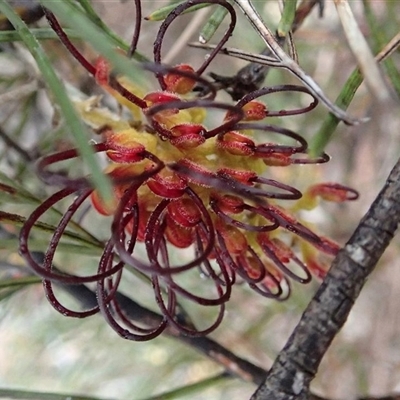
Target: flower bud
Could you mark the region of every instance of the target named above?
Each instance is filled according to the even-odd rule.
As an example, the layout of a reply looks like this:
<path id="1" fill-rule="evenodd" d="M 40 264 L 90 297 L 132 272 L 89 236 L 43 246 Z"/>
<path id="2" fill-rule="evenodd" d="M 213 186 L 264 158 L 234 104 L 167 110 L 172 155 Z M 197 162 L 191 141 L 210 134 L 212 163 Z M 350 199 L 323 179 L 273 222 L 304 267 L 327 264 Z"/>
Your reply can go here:
<path id="1" fill-rule="evenodd" d="M 257 101 L 254 100 L 249 102 L 242 107 L 242 109 L 244 112 L 245 116 L 242 121 L 258 121 L 263 119 L 267 116 L 268 112 L 267 107 L 264 103 Z"/>
<path id="2" fill-rule="evenodd" d="M 218 147 L 234 155 L 248 156 L 254 154 L 255 145 L 254 141 L 245 135 L 239 133 L 235 131 L 231 131 L 224 134 L 220 137 L 218 137 L 217 142 Z"/>
<path id="3" fill-rule="evenodd" d="M 239 197 L 233 195 L 227 194 L 221 195 L 215 192 L 213 192 L 210 197 L 211 197 L 211 201 L 214 201 L 222 212 L 226 214 L 237 214 L 243 212 L 244 200 Z"/>
<path id="4" fill-rule="evenodd" d="M 108 86 L 109 82 L 110 69 L 110 65 L 109 62 L 103 57 L 101 56 L 96 59 L 95 64 L 95 74 L 94 76 L 97 83 L 101 86 Z"/>
<path id="5" fill-rule="evenodd" d="M 153 193 L 161 197 L 168 198 L 177 198 L 182 196 L 186 187 L 186 183 L 175 173 L 170 173 L 172 174 L 164 176 L 157 174 L 147 181 L 147 185 Z"/>
<path id="6" fill-rule="evenodd" d="M 222 237 L 225 243 L 227 250 L 230 255 L 239 255 L 243 253 L 247 250 L 248 246 L 247 240 L 245 236 L 239 229 L 232 225 L 225 224 L 221 219 L 218 219 L 216 225 L 216 230 Z"/>
<path id="7" fill-rule="evenodd" d="M 165 91 L 160 91 L 156 92 L 151 92 L 147 94 L 144 98 L 148 106 L 149 107 L 156 104 L 161 104 L 175 101 L 179 101 L 180 99 L 178 96 L 172 93 Z M 173 110 L 168 110 L 171 111 Z"/>
<path id="8" fill-rule="evenodd" d="M 175 93 L 182 94 L 186 94 L 192 90 L 196 82 L 195 80 L 185 76 L 181 75 L 178 73 L 170 72 L 164 76 L 164 81 L 167 87 L 167 90 Z M 177 70 L 191 73 L 195 73 L 194 69 L 188 64 L 181 64 L 174 67 Z"/>
<path id="9" fill-rule="evenodd" d="M 342 185 L 334 183 L 325 183 L 319 184 L 313 186 L 308 189 L 308 193 L 313 196 L 320 196 L 323 200 L 327 201 L 336 202 L 342 202 L 350 200 L 354 200 L 358 197 L 358 193 L 354 190 Z"/>
<path id="10" fill-rule="evenodd" d="M 168 206 L 168 213 L 172 220 L 179 225 L 186 228 L 190 228 L 193 227 L 199 223 L 201 219 L 201 213 L 195 203 L 191 199 L 187 198 L 182 198 L 171 202 Z"/>
<path id="11" fill-rule="evenodd" d="M 223 177 L 225 177 L 233 179 L 241 183 L 248 185 L 253 185 L 252 181 L 256 179 L 257 178 L 257 174 L 256 173 L 252 171 L 236 169 L 228 168 L 220 168 L 217 172 L 217 174 Z"/>
<path id="12" fill-rule="evenodd" d="M 194 240 L 193 230 L 189 228 L 189 229 L 177 224 L 174 220 L 167 215 L 167 226 L 165 232 L 166 237 L 169 243 L 173 245 L 178 248 L 186 248 L 193 244 Z"/>
<path id="13" fill-rule="evenodd" d="M 108 148 L 106 152 L 107 156 L 113 161 L 119 163 L 134 163 L 143 160 L 146 150 L 145 146 L 133 139 L 131 135 L 129 130 L 115 133 L 111 133 L 106 136 L 106 141 Z"/>
<path id="14" fill-rule="evenodd" d="M 262 156 L 262 160 L 266 166 L 287 166 L 291 164 L 291 160 L 290 155 L 282 153 L 274 152 L 276 153 L 271 153 L 264 156 Z"/>
<path id="15" fill-rule="evenodd" d="M 170 129 L 171 132 L 174 137 L 170 139 L 170 143 L 179 149 L 184 150 L 195 148 L 204 143 L 205 141 L 203 134 L 205 131 L 204 125 L 196 124 L 182 124 L 176 125 Z"/>

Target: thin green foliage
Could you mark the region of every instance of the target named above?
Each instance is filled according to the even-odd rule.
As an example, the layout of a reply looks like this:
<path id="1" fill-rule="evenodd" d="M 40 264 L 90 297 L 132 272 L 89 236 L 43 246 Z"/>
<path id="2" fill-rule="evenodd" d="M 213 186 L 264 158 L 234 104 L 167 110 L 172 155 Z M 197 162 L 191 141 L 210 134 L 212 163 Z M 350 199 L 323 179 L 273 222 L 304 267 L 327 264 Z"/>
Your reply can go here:
<path id="1" fill-rule="evenodd" d="M 330 113 L 324 121 L 321 127 L 310 142 L 309 151 L 310 155 L 314 157 L 322 153 L 327 145 L 330 141 L 340 121 L 337 117 Z M 343 87 L 335 103 L 336 105 L 345 110 L 348 108 L 354 97 L 357 90 L 363 81 L 363 77 L 359 69 L 355 69 L 350 76 Z M 368 0 L 363 0 L 365 15 L 371 30 L 371 34 L 375 52 L 383 49 L 388 41 L 382 28 L 378 23 L 373 13 Z M 394 62 L 390 57 L 386 59 L 386 55 L 381 58 L 379 54 L 376 61 L 383 62 L 388 76 L 396 93 L 400 98 L 400 74 Z"/>
<path id="2" fill-rule="evenodd" d="M 161 21 L 165 19 L 170 13 L 172 11 L 179 5 L 184 3 L 187 1 L 180 1 L 178 2 L 177 2 L 161 8 L 155 11 L 148 16 L 147 15 L 146 20 L 153 21 Z M 200 4 L 187 8 L 189 9 L 185 10 L 183 14 L 190 13 L 198 10 L 203 8 L 211 6 L 213 4 Z"/>
<path id="3" fill-rule="evenodd" d="M 278 25 L 277 32 L 279 37 L 286 37 L 286 36 L 290 31 L 292 27 L 295 16 L 296 11 L 296 7 L 297 1 L 295 0 L 285 0 L 282 15 L 280 21 Z"/>
<path id="4" fill-rule="evenodd" d="M 96 397 L 92 397 L 77 395 L 62 393 L 64 394 L 58 393 L 54 393 L 34 391 L 28 391 L 16 389 L 0 389 L 0 398 L 16 399 L 21 400 L 31 400 L 35 399 L 40 400 L 97 400 L 104 400 Z"/>
<path id="5" fill-rule="evenodd" d="M 7 288 L 18 286 L 22 287 L 42 282 L 42 279 L 38 277 L 34 276 L 26 276 L 28 277 L 23 277 L 7 279 L 0 280 L 0 289 Z"/>
<path id="6" fill-rule="evenodd" d="M 65 88 L 52 66 L 50 61 L 39 42 L 32 34 L 27 26 L 15 12 L 6 0 L 0 0 L 0 10 L 11 22 L 36 61 L 45 81 L 49 87 L 64 116 L 66 124 L 76 143 L 84 162 L 88 167 L 91 173 L 91 178 L 94 185 L 104 199 L 112 199 L 112 190 L 110 181 L 103 173 L 88 141 L 89 135 L 84 125 L 67 95 Z M 50 6 L 50 2 L 45 5 Z"/>
<path id="7" fill-rule="evenodd" d="M 2 289 L 0 292 L 0 302 L 1 302 L 11 297 L 25 287 L 23 286 L 19 286 L 15 287 L 14 285 L 14 287 Z M 0 397 L 1 399 L 1 395 L 0 393 Z M 8 396 L 7 398 L 9 398 Z"/>
<path id="8" fill-rule="evenodd" d="M 76 241 L 80 244 L 88 247 L 95 248 L 102 248 L 101 243 L 94 243 L 86 238 L 74 232 L 67 230 L 65 230 L 63 234 L 63 239 L 70 239 Z M 20 227 L 26 222 L 26 218 L 22 216 L 17 214 L 0 211 L 0 222 L 6 223 L 15 226 Z M 36 222 L 33 227 L 34 231 L 45 233 L 52 234 L 56 231 L 57 227 L 53 225 L 41 222 Z"/>
<path id="9" fill-rule="evenodd" d="M 199 39 L 201 43 L 208 43 L 215 33 L 218 28 L 219 27 L 226 16 L 228 12 L 228 10 L 224 7 L 218 7 L 212 14 L 205 25 L 200 32 Z"/>
<path id="10" fill-rule="evenodd" d="M 6 204 L 26 204 L 38 206 L 42 203 L 43 200 L 33 195 L 14 180 L 8 177 L 0 171 L 0 200 Z M 102 246 L 102 242 L 100 241 L 79 224 L 72 220 L 69 225 L 71 229 L 79 233 L 79 237 L 85 242 L 92 244 L 94 246 Z M 62 217 L 63 213 L 52 206 L 49 210 L 55 217 Z"/>
<path id="11" fill-rule="evenodd" d="M 57 37 L 54 31 L 50 28 L 31 28 L 30 31 L 33 36 L 38 40 L 47 40 L 56 39 Z M 23 40 L 21 36 L 18 32 L 14 30 L 8 31 L 0 31 L 0 43 L 9 42 L 17 42 Z M 78 35 L 74 31 L 70 29 L 66 29 L 65 31 L 67 35 L 71 38 L 78 38 Z"/>
<path id="12" fill-rule="evenodd" d="M 98 15 L 93 8 L 89 0 L 78 0 L 87 17 L 97 26 L 101 29 L 101 31 L 109 37 L 113 41 L 115 45 L 119 47 L 123 50 L 127 52 L 129 49 L 129 45 L 119 36 L 108 27 Z M 138 61 L 144 62 L 149 61 L 145 56 L 141 54 L 136 50 L 132 57 Z"/>
<path id="13" fill-rule="evenodd" d="M 171 400 L 181 398 L 184 396 L 190 396 L 198 392 L 204 391 L 208 388 L 220 383 L 224 381 L 231 376 L 226 373 L 223 373 L 207 378 L 195 383 L 183 386 L 167 392 L 165 392 L 159 395 L 146 398 L 145 400 Z"/>
<path id="14" fill-rule="evenodd" d="M 78 254 L 81 256 L 95 256 L 99 257 L 101 254 L 103 249 L 100 247 L 91 247 L 83 245 L 71 243 L 67 243 L 63 241 L 60 241 L 57 246 L 57 252 L 61 253 L 70 254 Z M 48 245 L 48 241 L 44 238 L 40 237 L 34 237 L 29 239 L 29 248 L 33 251 L 42 251 Z M 18 241 L 14 237 L 9 239 L 2 239 L 0 242 L 0 250 L 6 250 L 10 252 L 17 252 L 19 247 Z"/>
<path id="15" fill-rule="evenodd" d="M 311 158 L 320 155 L 330 141 L 337 127 L 341 121 L 337 117 L 330 113 L 329 113 L 322 125 L 310 142 L 309 151 Z M 359 70 L 357 68 L 351 75 L 343 87 L 338 97 L 335 102 L 336 105 L 344 110 L 347 109 L 354 97 L 356 92 L 363 80 L 363 78 Z"/>
<path id="16" fill-rule="evenodd" d="M 372 10 L 369 0 L 363 0 L 363 2 L 366 19 L 370 29 L 373 43 L 372 44 L 373 49 L 377 53 L 383 48 L 388 41 L 388 38 L 382 26 L 378 21 Z M 395 62 L 391 57 L 383 61 L 383 65 L 392 85 L 398 96 L 400 99 L 400 73 L 396 66 Z"/>
<path id="17" fill-rule="evenodd" d="M 139 64 L 133 62 L 119 53 L 112 40 L 97 26 L 89 19 L 80 7 L 77 7 L 75 3 L 71 0 L 57 1 L 48 3 L 42 0 L 43 3 L 46 3 L 46 7 L 52 11 L 59 18 L 79 33 L 80 37 L 87 42 L 92 45 L 95 50 L 110 62 L 117 72 L 131 79 L 135 82 L 146 79 L 144 73 Z"/>

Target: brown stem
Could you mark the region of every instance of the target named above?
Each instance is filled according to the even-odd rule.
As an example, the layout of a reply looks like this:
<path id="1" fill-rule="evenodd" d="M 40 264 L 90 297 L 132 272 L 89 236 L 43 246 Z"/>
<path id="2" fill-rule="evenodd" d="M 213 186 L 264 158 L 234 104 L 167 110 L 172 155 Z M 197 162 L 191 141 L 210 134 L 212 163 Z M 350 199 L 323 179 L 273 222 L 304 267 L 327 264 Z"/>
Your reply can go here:
<path id="1" fill-rule="evenodd" d="M 322 358 L 336 335 L 343 325 L 367 278 L 373 270 L 375 266 L 393 237 L 400 221 L 400 159 L 388 177 L 384 187 L 344 248 L 339 253 L 333 263 L 329 273 L 304 313 L 299 323 L 273 365 L 265 382 L 261 385 L 253 396 L 252 400 L 272 399 L 277 400 L 309 400 L 309 386 L 316 373 Z"/>

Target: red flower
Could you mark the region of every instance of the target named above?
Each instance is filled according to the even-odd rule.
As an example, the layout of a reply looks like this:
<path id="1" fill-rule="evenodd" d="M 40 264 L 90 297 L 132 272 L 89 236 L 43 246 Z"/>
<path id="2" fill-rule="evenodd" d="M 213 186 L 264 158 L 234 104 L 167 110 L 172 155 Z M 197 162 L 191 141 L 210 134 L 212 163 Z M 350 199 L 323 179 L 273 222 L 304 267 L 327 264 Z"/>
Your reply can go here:
<path id="1" fill-rule="evenodd" d="M 191 96 L 190 92 L 196 83 L 205 81 L 201 76 L 204 65 L 197 71 L 185 64 L 170 68 L 159 64 L 159 44 L 155 49 L 156 64 L 145 67 L 155 72 L 162 89 L 143 96 L 127 89 L 122 80 L 111 76 L 109 64 L 100 57 L 93 66 L 77 51 L 61 29 L 53 15 L 47 11 L 47 16 L 64 43 L 104 88 L 119 99 L 123 98 L 142 110 L 142 120 L 129 124 L 127 129 L 103 130 L 103 141 L 94 147 L 95 152 L 105 152 L 110 163 L 105 171 L 114 183 L 114 199 L 105 203 L 86 179 L 72 180 L 46 170 L 46 166 L 78 156 L 75 149 L 42 158 L 38 171 L 47 182 L 60 184 L 65 187 L 43 202 L 30 216 L 21 231 L 20 251 L 33 270 L 43 277 L 46 291 L 53 307 L 68 315 L 81 317 L 90 315 L 100 310 L 112 327 L 123 336 L 135 340 L 143 340 L 155 337 L 169 324 L 190 335 L 206 334 L 218 326 L 235 282 L 247 282 L 250 288 L 266 297 L 283 299 L 290 294 L 289 278 L 304 283 L 311 281 L 311 271 L 322 277 L 324 268 L 318 261 L 318 252 L 334 256 L 338 250 L 337 245 L 317 235 L 283 207 L 300 199 L 302 194 L 293 187 L 266 177 L 267 167 L 327 161 L 326 155 L 313 161 L 308 158 L 306 141 L 293 131 L 259 121 L 270 116 L 287 116 L 310 111 L 318 102 L 305 88 L 289 85 L 263 88 L 246 95 L 234 105 L 216 102 L 214 93 L 202 99 Z M 95 273 L 85 277 L 65 274 L 53 269 L 53 260 L 58 244 L 73 216 L 88 197 L 99 214 L 113 217 L 109 237 Z M 147 276 L 152 283 L 157 304 L 165 318 L 161 326 L 145 329 L 134 326 L 122 312 L 115 295 L 126 265 Z M 72 194 L 76 196 L 58 225 L 52 237 L 42 266 L 36 262 L 29 247 L 32 226 L 50 207 Z M 59 303 L 52 290 L 53 281 L 67 284 L 97 282 L 98 307 L 84 312 L 71 311 Z M 202 331 L 186 327 L 177 316 L 177 299 L 180 295 L 201 305 L 220 307 L 214 324 Z M 313 98 L 309 106 L 298 110 L 270 111 L 258 98 L 275 92 L 304 92 Z M 332 202 L 357 198 L 356 192 L 343 186 L 330 184 L 313 186 L 305 197 L 312 202 L 317 195 Z M 214 294 L 186 288 L 185 276 L 192 280 L 206 276 Z M 204 120 L 205 113 L 223 109 L 227 113 L 216 127 L 208 127 Z M 255 131 L 265 135 L 272 133 L 284 137 L 286 141 L 257 143 Z M 167 18 L 157 39 L 161 44 L 163 33 L 170 22 Z"/>

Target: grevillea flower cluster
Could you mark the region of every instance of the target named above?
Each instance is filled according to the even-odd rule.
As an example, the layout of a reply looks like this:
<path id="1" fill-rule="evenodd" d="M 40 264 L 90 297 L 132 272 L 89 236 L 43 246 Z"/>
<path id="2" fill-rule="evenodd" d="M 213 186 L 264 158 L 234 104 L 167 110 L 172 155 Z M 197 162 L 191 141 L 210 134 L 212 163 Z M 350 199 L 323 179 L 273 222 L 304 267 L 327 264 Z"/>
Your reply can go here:
<path id="1" fill-rule="evenodd" d="M 102 114 L 101 142 L 93 145 L 94 152 L 106 154 L 108 162 L 105 172 L 113 182 L 113 200 L 105 202 L 86 178 L 73 179 L 49 170 L 49 166 L 79 156 L 76 148 L 46 156 L 38 163 L 38 172 L 45 182 L 63 186 L 30 214 L 20 233 L 20 252 L 32 269 L 42 277 L 47 297 L 56 310 L 68 316 L 84 317 L 101 312 L 109 324 L 122 336 L 134 340 L 146 340 L 156 337 L 169 325 L 188 335 L 208 334 L 219 325 L 235 284 L 241 283 L 267 298 L 286 299 L 290 292 L 290 280 L 306 283 L 312 279 L 312 274 L 322 278 L 327 270 L 321 255 L 334 256 L 340 248 L 334 242 L 318 235 L 298 219 L 294 210 L 314 206 L 317 198 L 339 202 L 355 199 L 358 195 L 352 189 L 333 183 L 313 185 L 303 194 L 292 186 L 267 177 L 272 168 L 282 168 L 294 164 L 320 163 L 328 161 L 326 154 L 313 160 L 307 156 L 307 141 L 299 134 L 268 122 L 269 117 L 284 117 L 309 112 L 317 106 L 317 100 L 304 87 L 289 85 L 264 87 L 247 94 L 234 104 L 219 102 L 213 85 L 202 74 L 235 29 L 236 16 L 233 7 L 224 0 L 213 1 L 226 8 L 231 18 L 231 23 L 222 40 L 199 69 L 185 63 L 171 67 L 162 64 L 161 49 L 165 33 L 170 25 L 189 5 L 185 4 L 176 7 L 161 25 L 154 46 L 154 62 L 142 66 L 154 75 L 154 91 L 142 94 L 138 88 L 139 84 L 114 75 L 107 60 L 100 56 L 92 64 L 79 52 L 50 11 L 44 11 L 50 24 L 69 51 L 106 91 L 116 98 L 121 105 L 131 111 L 131 117 L 116 121 Z M 53 268 L 54 257 L 59 243 L 76 212 L 89 201 L 100 216 L 111 216 L 110 237 L 106 242 L 95 273 L 86 277 L 68 274 Z M 146 276 L 151 282 L 155 298 L 163 319 L 159 326 L 138 326 L 125 314 L 116 294 L 127 266 Z M 29 247 L 29 239 L 33 226 L 54 204 L 74 196 L 52 236 L 42 264 L 38 263 Z M 73 311 L 60 303 L 53 291 L 53 284 L 85 284 L 96 283 L 98 306 L 86 311 Z M 202 306 L 213 306 L 219 309 L 214 322 L 200 330 L 178 319 L 179 299 L 185 299 Z M 311 99 L 308 106 L 296 109 L 271 110 L 262 102 L 267 96 L 277 92 L 303 93 Z M 184 277 L 195 275 L 209 284 L 211 295 L 196 292 Z M 129 55 L 135 51 L 140 31 L 140 2 L 136 0 L 137 24 Z M 211 127 L 205 118 L 215 111 L 223 117 Z M 84 119 L 88 120 L 100 111 L 84 111 L 82 104 L 76 104 Z M 206 88 L 204 97 L 198 97 L 193 90 L 198 84 Z"/>

